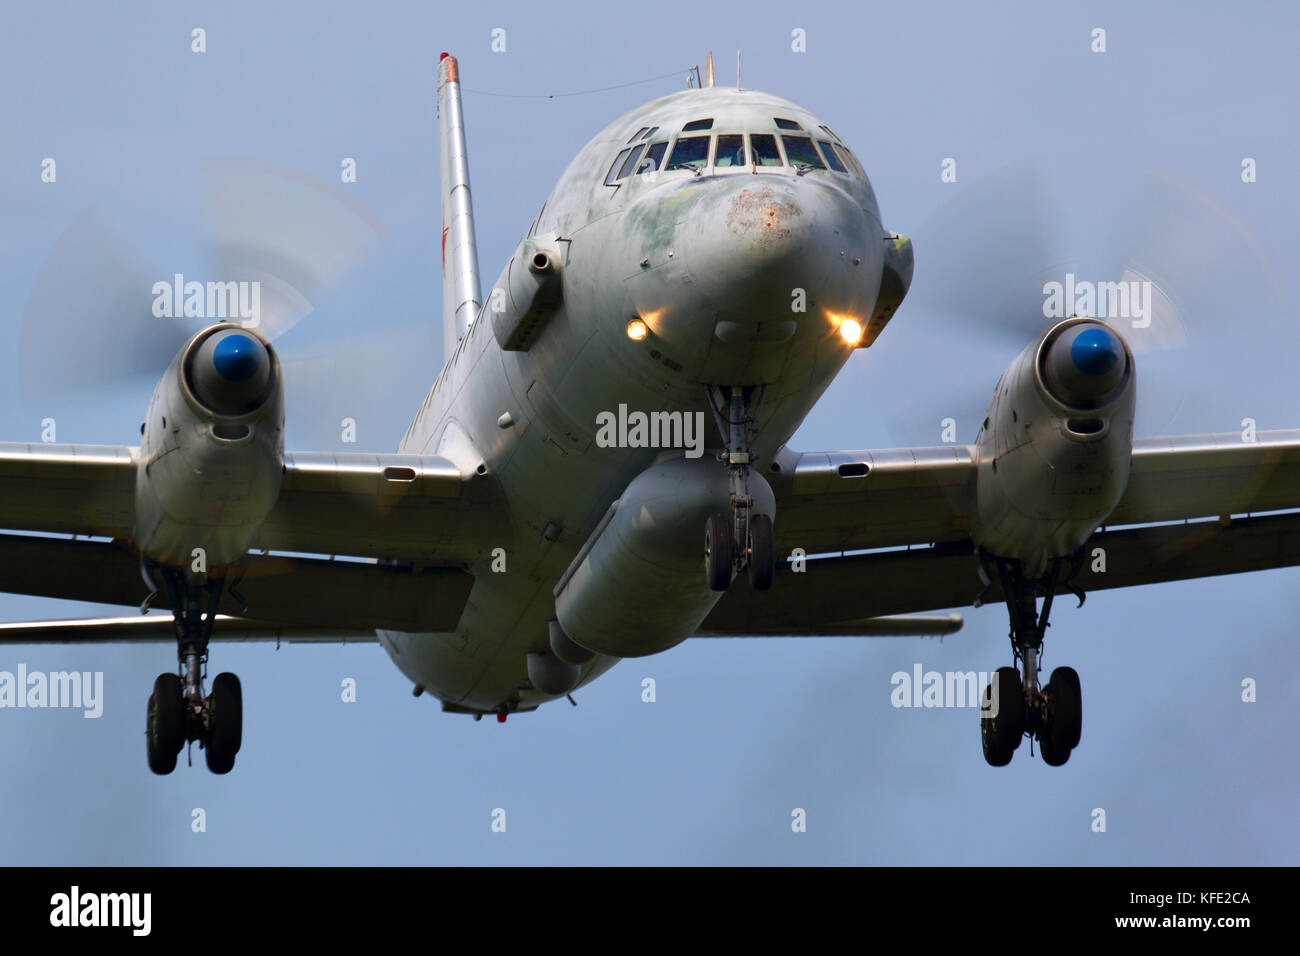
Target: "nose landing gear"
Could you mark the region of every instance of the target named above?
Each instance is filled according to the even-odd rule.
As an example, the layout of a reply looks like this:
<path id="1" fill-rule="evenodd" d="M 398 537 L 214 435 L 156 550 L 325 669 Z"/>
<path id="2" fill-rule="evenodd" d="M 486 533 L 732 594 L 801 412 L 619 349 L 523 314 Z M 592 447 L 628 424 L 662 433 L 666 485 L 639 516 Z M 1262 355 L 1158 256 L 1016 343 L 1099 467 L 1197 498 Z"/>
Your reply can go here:
<path id="1" fill-rule="evenodd" d="M 716 514 L 707 518 L 705 532 L 705 573 L 709 589 L 721 592 L 729 587 L 733 574 L 747 570 L 751 587 L 755 590 L 766 590 L 771 587 L 775 569 L 774 534 L 772 516 L 754 512 L 754 497 L 750 490 L 751 466 L 758 458 L 750 451 L 765 393 L 765 386 L 731 387 L 712 386 L 708 391 L 710 405 L 720 431 L 726 442 L 726 450 L 720 457 L 728 467 L 731 514 Z"/>
<path id="2" fill-rule="evenodd" d="M 1073 586 L 1073 579 L 1082 564 L 1080 557 L 1052 560 L 1042 578 L 1027 579 L 1020 562 L 980 554 L 981 574 L 987 583 L 990 569 L 998 574 L 1010 618 L 1010 632 L 1013 654 L 1020 667 L 1000 667 L 984 692 L 981 711 L 981 744 L 986 762 L 993 766 L 1006 766 L 1025 735 L 1037 741 L 1043 761 L 1050 766 L 1064 765 L 1081 738 L 1081 692 L 1078 674 L 1070 667 L 1055 668 L 1046 686 L 1039 687 L 1039 664 L 1053 599 L 1067 560 L 1071 563 L 1066 583 L 1083 600 L 1083 593 Z M 1044 597 L 1041 612 L 1036 605 L 1040 589 Z"/>
<path id="3" fill-rule="evenodd" d="M 221 775 L 231 771 L 242 742 L 242 689 L 238 677 L 230 672 L 216 675 L 210 695 L 203 696 L 203 681 L 206 674 L 207 649 L 224 581 L 211 579 L 196 583 L 187 581 L 183 573 L 173 569 L 158 569 L 173 610 L 173 622 L 178 644 L 179 674 L 165 673 L 157 678 L 148 703 L 146 737 L 148 765 L 154 773 L 164 775 L 174 771 L 178 755 L 187 742 L 200 742 L 210 771 Z"/>

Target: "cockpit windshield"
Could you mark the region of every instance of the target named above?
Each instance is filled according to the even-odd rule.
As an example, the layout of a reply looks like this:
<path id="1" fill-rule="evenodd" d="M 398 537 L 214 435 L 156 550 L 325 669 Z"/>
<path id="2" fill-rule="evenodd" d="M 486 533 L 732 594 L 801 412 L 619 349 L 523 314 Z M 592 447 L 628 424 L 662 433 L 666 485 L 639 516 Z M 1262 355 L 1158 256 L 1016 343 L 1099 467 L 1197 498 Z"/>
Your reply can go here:
<path id="1" fill-rule="evenodd" d="M 665 169 L 687 169 L 700 170 L 708 163 L 709 148 L 711 136 L 683 136 L 676 140 Z"/>
<path id="2" fill-rule="evenodd" d="M 737 134 L 733 135 L 719 135 L 717 143 L 714 164 L 715 168 L 746 166 L 747 162 L 743 135 Z"/>
<path id="3" fill-rule="evenodd" d="M 750 143 L 753 153 L 753 161 L 756 166 L 780 166 L 784 164 L 777 146 L 775 136 L 768 134 L 750 134 Z"/>
<path id="4" fill-rule="evenodd" d="M 654 172 L 659 169 L 668 145 L 666 141 L 660 141 L 650 145 L 636 170 L 638 174 Z"/>
<path id="5" fill-rule="evenodd" d="M 621 180 L 631 174 L 636 165 L 642 151 L 643 147 L 639 145 L 632 149 L 631 153 L 626 159 L 620 169 L 617 178 Z"/>
<path id="6" fill-rule="evenodd" d="M 847 169 L 836 154 L 833 148 L 832 143 L 826 140 L 818 140 L 818 145 L 829 167 L 837 172 L 846 173 Z"/>
<path id="7" fill-rule="evenodd" d="M 800 175 L 819 170 L 867 181 L 865 173 L 849 150 L 827 126 L 817 126 L 818 138 L 802 134 L 803 128 L 797 121 L 779 118 L 772 121 L 779 129 L 800 131 L 796 133 L 722 132 L 716 135 L 685 135 L 686 131 L 707 129 L 713 125 L 713 119 L 694 120 L 683 125 L 683 134 L 676 137 L 650 142 L 661 127 L 641 127 L 633 133 L 628 145 L 619 152 L 606 176 L 606 185 L 617 186 L 630 176 L 663 171 L 688 171 L 700 174 L 706 171 L 736 171 L 747 168 L 770 167 L 792 167 Z"/>
<path id="8" fill-rule="evenodd" d="M 802 136 L 783 135 L 781 138 L 791 166 L 818 169 L 824 169 L 825 165 L 816 150 L 810 138 Z"/>

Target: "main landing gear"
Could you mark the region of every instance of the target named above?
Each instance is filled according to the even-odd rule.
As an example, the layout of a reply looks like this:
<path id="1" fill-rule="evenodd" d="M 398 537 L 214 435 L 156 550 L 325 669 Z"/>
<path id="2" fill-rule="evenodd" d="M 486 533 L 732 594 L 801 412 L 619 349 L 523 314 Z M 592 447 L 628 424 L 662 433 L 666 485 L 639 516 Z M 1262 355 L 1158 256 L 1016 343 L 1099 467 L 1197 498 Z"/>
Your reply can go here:
<path id="1" fill-rule="evenodd" d="M 710 515 L 705 523 L 705 574 L 710 590 L 721 592 L 729 587 L 733 574 L 747 570 L 751 586 L 755 590 L 768 590 L 772 585 L 775 568 L 774 530 L 771 515 L 754 513 L 754 499 L 749 487 L 752 463 L 758 459 L 750 450 L 765 392 L 765 386 L 737 387 L 709 387 L 709 401 L 719 428 L 726 441 L 726 451 L 721 457 L 728 465 L 731 513 Z"/>
<path id="2" fill-rule="evenodd" d="M 1082 554 L 1050 562 L 1042 578 L 1026 579 L 1020 562 L 979 554 L 981 578 L 990 585 L 990 571 L 998 575 L 1010 617 L 1010 635 L 1014 657 L 1021 667 L 999 667 L 984 692 L 981 711 L 981 737 L 984 757 L 991 766 L 1006 766 L 1026 735 L 1037 741 L 1042 758 L 1050 766 L 1064 765 L 1081 737 L 1081 690 L 1077 672 L 1068 666 L 1054 669 L 1046 686 L 1039 687 L 1039 664 L 1053 598 L 1068 563 L 1066 584 L 1083 604 L 1084 594 L 1072 582 L 1082 564 Z M 1040 590 L 1044 598 L 1040 613 L 1037 602 Z"/>
<path id="3" fill-rule="evenodd" d="M 153 773 L 166 774 L 173 772 L 180 752 L 187 742 L 198 742 L 205 752 L 207 766 L 212 773 L 225 774 L 231 771 L 242 742 L 242 693 L 239 679 L 232 673 L 219 673 L 213 681 L 211 693 L 204 697 L 202 684 L 206 675 L 207 648 L 224 582 L 210 579 L 197 583 L 188 581 L 183 573 L 174 569 L 158 569 L 170 604 L 178 646 L 179 674 L 165 673 L 158 676 L 148 703 L 146 736 L 148 764 Z"/>

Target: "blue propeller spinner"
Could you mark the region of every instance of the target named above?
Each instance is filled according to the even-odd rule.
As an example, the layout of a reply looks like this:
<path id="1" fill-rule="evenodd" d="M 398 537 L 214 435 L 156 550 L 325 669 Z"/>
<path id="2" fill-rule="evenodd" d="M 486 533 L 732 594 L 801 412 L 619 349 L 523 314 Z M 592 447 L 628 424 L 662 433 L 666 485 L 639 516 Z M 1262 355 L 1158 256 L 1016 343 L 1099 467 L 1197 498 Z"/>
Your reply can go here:
<path id="1" fill-rule="evenodd" d="M 212 355 L 212 363 L 219 375 L 231 382 L 245 382 L 257 373 L 261 360 L 261 348 L 249 337 L 238 333 L 224 337 L 216 346 Z"/>
<path id="2" fill-rule="evenodd" d="M 1116 336 L 1108 330 L 1100 327 L 1090 327 L 1079 333 L 1075 338 L 1070 348 L 1070 359 L 1079 371 L 1090 376 L 1102 376 L 1111 371 L 1120 360 L 1123 350 Z"/>

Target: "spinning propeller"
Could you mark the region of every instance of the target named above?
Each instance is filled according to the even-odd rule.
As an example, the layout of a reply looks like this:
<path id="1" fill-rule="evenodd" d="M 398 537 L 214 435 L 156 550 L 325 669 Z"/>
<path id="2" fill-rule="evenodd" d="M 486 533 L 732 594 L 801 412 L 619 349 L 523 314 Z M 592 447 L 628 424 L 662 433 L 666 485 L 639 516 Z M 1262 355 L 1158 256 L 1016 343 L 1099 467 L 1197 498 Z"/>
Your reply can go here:
<path id="1" fill-rule="evenodd" d="M 1013 357 L 1050 326 L 1074 314 L 1100 318 L 1122 335 L 1134 353 L 1138 380 L 1136 435 L 1168 434 L 1188 403 L 1203 395 L 1206 378 L 1215 370 L 1224 329 L 1261 321 L 1278 310 L 1281 298 L 1277 275 L 1251 233 L 1210 194 L 1164 171 L 1145 171 L 1120 193 L 1091 177 L 1024 163 L 993 174 L 962 190 L 916 234 L 917 272 L 901 322 L 926 339 L 925 358 L 953 359 L 967 370 L 959 382 L 938 381 L 933 368 L 918 370 L 905 407 L 893 412 L 892 438 L 900 445 L 933 444 L 945 418 L 956 419 L 958 441 L 973 441 L 997 379 Z"/>
<path id="2" fill-rule="evenodd" d="M 201 275 L 181 266 L 179 253 L 168 266 L 153 263 L 130 244 L 102 209 L 90 208 L 59 238 L 38 274 L 25 311 L 22 332 L 24 392 L 30 403 L 53 393 L 70 392 L 92 400 L 97 392 L 137 381 L 145 395 L 180 348 L 201 329 L 222 321 L 246 325 L 274 342 L 294 327 L 373 249 L 383 231 L 376 217 L 338 190 L 293 171 L 246 161 L 209 161 L 199 171 L 205 209 L 199 239 L 205 265 Z M 417 349 L 428 358 L 432 377 L 436 316 L 422 317 L 419 328 L 405 330 L 400 340 L 364 331 L 370 316 L 362 316 L 362 332 L 352 341 L 307 356 L 281 355 L 290 427 L 306 428 L 315 440 L 338 442 L 337 417 L 330 403 L 340 404 L 340 393 L 356 394 L 355 405 L 365 401 L 358 389 L 383 384 L 394 363 Z M 236 377 L 255 350 L 233 344 L 251 338 L 238 335 L 219 357 Z"/>

